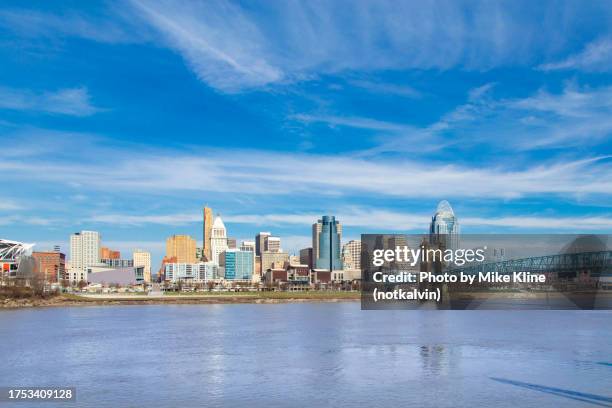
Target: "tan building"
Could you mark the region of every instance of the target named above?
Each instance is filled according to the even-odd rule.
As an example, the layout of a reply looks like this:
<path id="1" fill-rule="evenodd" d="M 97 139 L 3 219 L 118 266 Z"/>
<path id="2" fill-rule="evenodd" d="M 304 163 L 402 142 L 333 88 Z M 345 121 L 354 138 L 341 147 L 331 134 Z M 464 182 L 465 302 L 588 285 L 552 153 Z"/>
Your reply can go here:
<path id="1" fill-rule="evenodd" d="M 203 207 L 203 245 L 202 250 L 205 257 L 208 262 L 212 259 L 211 241 L 213 222 L 213 214 L 212 209 L 208 207 Z"/>
<path id="2" fill-rule="evenodd" d="M 284 268 L 286 263 L 289 261 L 289 254 L 284 252 L 263 252 L 261 256 L 261 269 L 260 273 L 263 277 L 268 269 L 279 268 Z"/>
<path id="3" fill-rule="evenodd" d="M 342 250 L 342 254 L 343 270 L 361 270 L 361 241 L 357 240 L 351 240 L 343 246 Z"/>
<path id="4" fill-rule="evenodd" d="M 191 264 L 196 263 L 196 241 L 188 235 L 174 235 L 166 239 L 166 257 L 171 258 L 176 258 L 176 263 L 187 263 Z"/>
<path id="5" fill-rule="evenodd" d="M 140 266 L 144 267 L 144 280 L 147 284 L 151 282 L 151 253 L 138 249 L 133 252 L 133 263 L 134 267 Z"/>
<path id="6" fill-rule="evenodd" d="M 265 247 L 264 251 L 271 252 L 282 252 L 281 243 L 281 241 L 279 237 L 268 236 L 266 237 L 265 238 Z"/>

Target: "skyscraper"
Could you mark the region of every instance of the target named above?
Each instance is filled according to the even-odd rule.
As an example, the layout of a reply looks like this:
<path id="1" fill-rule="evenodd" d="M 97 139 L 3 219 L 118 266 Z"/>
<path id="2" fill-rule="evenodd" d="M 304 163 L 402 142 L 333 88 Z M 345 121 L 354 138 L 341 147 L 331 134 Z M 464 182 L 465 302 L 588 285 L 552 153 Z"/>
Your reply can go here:
<path id="1" fill-rule="evenodd" d="M 313 225 L 313 256 L 315 256 L 315 250 L 314 246 L 316 241 L 316 260 L 315 264 L 317 269 L 337 270 L 342 270 L 341 251 L 341 244 L 342 228 L 339 222 L 335 220 L 335 216 L 324 216 Z"/>
<path id="2" fill-rule="evenodd" d="M 214 220 L 211 232 L 211 261 L 215 262 L 218 266 L 219 262 L 219 255 L 223 252 L 228 249 L 227 240 L 227 231 L 222 219 L 219 214 Z"/>
<path id="3" fill-rule="evenodd" d="M 166 239 L 166 257 L 171 258 L 176 258 L 177 263 L 196 263 L 196 243 L 194 239 L 187 235 L 174 235 Z"/>
<path id="4" fill-rule="evenodd" d="M 265 239 L 264 245 L 265 247 L 265 251 L 270 252 L 281 252 L 281 241 L 279 237 L 267 236 Z"/>
<path id="5" fill-rule="evenodd" d="M 86 268 L 100 262 L 100 234 L 95 231 L 81 231 L 71 235 L 70 240 L 70 263 L 71 267 L 70 274 L 70 279 L 75 283 L 82 280 L 86 281 L 87 277 Z"/>
<path id="6" fill-rule="evenodd" d="M 300 253 L 300 264 L 307 265 L 311 270 L 313 267 L 313 248 L 305 248 L 300 250 L 299 255 Z"/>
<path id="7" fill-rule="evenodd" d="M 322 228 L 322 220 L 320 219 L 316 223 L 312 225 L 312 251 L 313 267 L 316 267 L 316 261 L 319 256 L 319 238 Z M 342 227 L 341 223 L 337 222 L 337 230 L 341 241 L 342 231 Z"/>
<path id="8" fill-rule="evenodd" d="M 255 246 L 256 246 L 254 241 L 242 241 L 240 248 L 240 251 L 247 251 L 252 253 L 253 263 L 253 270 L 252 274 L 254 279 L 255 280 L 258 270 L 255 268 L 256 264 Z"/>
<path id="9" fill-rule="evenodd" d="M 262 252 L 266 251 L 265 250 L 265 240 L 268 236 L 272 236 L 270 232 L 260 232 L 256 235 L 255 246 L 255 252 L 257 256 L 261 256 Z"/>
<path id="10" fill-rule="evenodd" d="M 212 209 L 208 207 L 204 207 L 203 210 L 203 253 L 207 260 L 210 261 L 212 257 L 211 246 L 211 238 L 213 223 L 213 214 Z"/>
<path id="11" fill-rule="evenodd" d="M 438 204 L 436 212 L 432 218 L 430 226 L 430 244 L 437 246 L 442 246 L 447 249 L 459 249 L 459 224 L 451 206 L 448 201 L 444 200 Z"/>
<path id="12" fill-rule="evenodd" d="M 144 269 L 144 281 L 148 283 L 151 282 L 151 253 L 147 252 L 140 249 L 136 249 L 133 253 L 133 266 L 135 267 L 142 266 Z"/>

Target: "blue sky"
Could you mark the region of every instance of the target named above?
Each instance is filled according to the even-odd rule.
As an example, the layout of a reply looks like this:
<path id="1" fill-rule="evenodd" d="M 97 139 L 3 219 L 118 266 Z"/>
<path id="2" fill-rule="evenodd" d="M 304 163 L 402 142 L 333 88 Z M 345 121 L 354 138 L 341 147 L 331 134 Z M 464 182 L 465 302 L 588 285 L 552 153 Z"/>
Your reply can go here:
<path id="1" fill-rule="evenodd" d="M 284 248 L 293 251 L 309 244 L 309 226 L 321 213 L 335 214 L 345 225 L 345 237 L 354 238 L 363 232 L 424 232 L 439 199 L 449 199 L 465 232 L 612 232 L 612 75 L 612 5 L 608 2 L 398 2 L 394 1 L 230 2 L 226 1 L 186 2 L 132 0 L 125 2 L 42 2 L 4 1 L 0 9 L 0 165 L 4 181 L 0 203 L 0 237 L 37 243 L 40 250 L 58 243 L 65 247 L 70 233 L 83 229 L 100 230 L 105 244 L 126 252 L 138 247 L 151 250 L 157 263 L 167 235 L 186 232 L 201 241 L 201 206 L 206 203 L 223 216 L 231 237 L 250 238 L 263 229 L 282 236 Z"/>

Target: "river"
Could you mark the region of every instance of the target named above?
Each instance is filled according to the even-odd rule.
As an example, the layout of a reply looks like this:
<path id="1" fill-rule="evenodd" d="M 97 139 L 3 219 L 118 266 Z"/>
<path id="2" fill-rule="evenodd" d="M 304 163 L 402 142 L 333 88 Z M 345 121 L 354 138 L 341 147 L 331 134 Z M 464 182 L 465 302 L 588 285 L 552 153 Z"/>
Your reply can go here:
<path id="1" fill-rule="evenodd" d="M 358 303 L 335 303 L 113 306 L 0 310 L 0 386 L 76 386 L 77 401 L 62 406 L 95 407 L 317 407 L 471 407 L 539 407 L 612 406 L 612 311 L 361 311 Z M 29 403 L 18 402 L 6 406 L 26 407 Z M 50 408 L 54 403 L 30 404 Z"/>

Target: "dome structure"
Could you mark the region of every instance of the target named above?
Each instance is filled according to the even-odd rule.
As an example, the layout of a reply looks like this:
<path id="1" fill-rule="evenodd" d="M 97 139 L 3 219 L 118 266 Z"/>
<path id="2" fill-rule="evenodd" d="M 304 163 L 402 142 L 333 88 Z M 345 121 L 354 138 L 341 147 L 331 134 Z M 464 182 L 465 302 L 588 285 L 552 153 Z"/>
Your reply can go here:
<path id="1" fill-rule="evenodd" d="M 445 200 L 439 201 L 439 203 L 430 225 L 430 243 L 434 245 L 441 245 L 449 249 L 459 249 L 459 223 L 449 202 Z"/>
<path id="2" fill-rule="evenodd" d="M 608 251 L 609 250 L 605 242 L 603 236 L 593 235 L 580 235 L 562 249 L 561 253 L 568 254 L 576 253 Z"/>
<path id="3" fill-rule="evenodd" d="M 454 212 L 450 204 L 447 200 L 443 200 L 441 201 L 440 201 L 437 207 L 436 214 L 437 215 L 454 216 Z"/>

